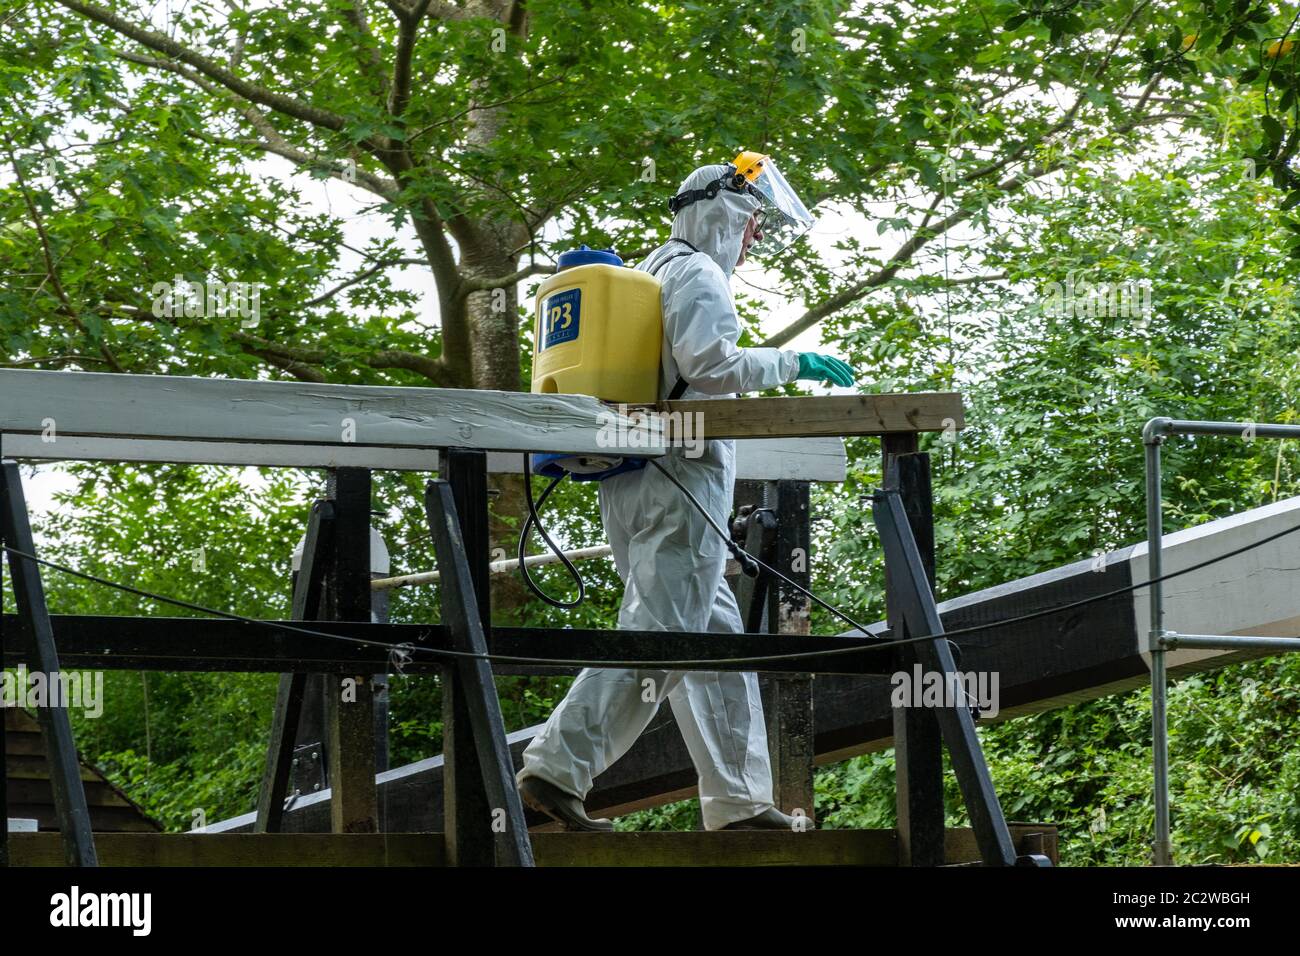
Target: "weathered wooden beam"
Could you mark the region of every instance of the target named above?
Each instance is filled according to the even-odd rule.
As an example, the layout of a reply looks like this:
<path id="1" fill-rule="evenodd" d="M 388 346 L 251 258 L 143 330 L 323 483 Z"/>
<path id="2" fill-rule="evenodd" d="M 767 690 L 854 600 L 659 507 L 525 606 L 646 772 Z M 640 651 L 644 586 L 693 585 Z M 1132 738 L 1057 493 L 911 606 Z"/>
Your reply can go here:
<path id="1" fill-rule="evenodd" d="M 61 435 L 53 443 L 33 434 L 3 434 L 5 455 L 16 460 L 93 460 L 315 468 L 364 467 L 376 470 L 440 472 L 439 452 L 425 448 L 346 444 L 280 444 L 261 442 L 210 441 L 71 436 Z M 780 479 L 837 482 L 845 480 L 846 460 L 843 440 L 833 437 L 808 438 L 756 438 L 736 441 L 737 479 L 774 480 Z M 486 462 L 490 473 L 522 474 L 522 455 L 517 452 L 489 452 Z"/>
<path id="2" fill-rule="evenodd" d="M 906 707 L 893 710 L 893 724 L 896 770 L 896 807 L 901 859 L 910 866 L 935 866 L 943 864 L 944 785 L 942 740 L 938 722 L 932 709 Z M 935 580 L 933 509 L 929 456 L 917 453 L 917 437 L 913 434 L 887 436 L 882 443 L 884 474 L 896 474 L 910 528 L 919 548 L 929 587 L 933 588 Z M 887 583 L 887 604 L 891 630 L 898 635 L 905 631 L 898 599 Z M 920 660 L 914 647 L 899 648 L 898 669 L 908 674 Z"/>
<path id="3" fill-rule="evenodd" d="M 444 670 L 444 679 L 451 678 L 453 699 L 462 706 L 444 707 L 444 714 L 454 719 L 447 735 L 462 754 L 473 749 L 479 779 L 472 782 L 463 778 L 467 764 L 458 758 L 448 762 L 455 784 L 447 834 L 455 842 L 449 846 L 452 865 L 484 865 L 492 855 L 499 866 L 534 866 L 520 794 L 515 785 L 513 764 L 490 661 L 462 656 Z M 490 591 L 487 570 L 488 558 L 486 472 L 482 456 L 471 452 L 449 452 L 455 464 L 449 481 L 430 481 L 426 487 L 425 509 L 443 582 L 440 588 L 441 611 L 452 646 L 462 654 L 484 655 L 488 649 L 486 634 L 491 632 Z M 472 857 L 465 851 L 473 846 Z"/>
<path id="4" fill-rule="evenodd" d="M 227 834 L 199 831 L 182 833 L 96 833 L 103 865 L 121 867 L 235 867 L 444 866 L 443 837 L 437 833 L 291 833 Z M 29 833 L 13 835 L 14 865 L 47 867 L 62 865 L 52 852 L 58 849 L 51 839 L 55 834 Z"/>
<path id="5" fill-rule="evenodd" d="M 532 834 L 537 865 L 547 867 L 602 866 L 894 866 L 897 862 L 896 837 L 891 829 L 809 831 L 804 833 L 753 831 L 595 833 L 544 832 Z M 102 857 L 107 866 L 443 866 L 448 862 L 441 833 L 332 834 L 249 834 L 200 832 L 178 834 L 100 833 Z M 56 835 L 44 833 L 13 834 L 15 866 L 61 866 Z M 1011 827 L 1018 853 L 1044 852 L 1056 862 L 1057 830 L 1048 825 L 1014 823 Z M 946 863 L 973 863 L 979 859 L 970 829 L 946 830 Z"/>
<path id="6" fill-rule="evenodd" d="M 959 393 L 897 393 L 841 396 L 815 396 L 668 401 L 656 406 L 665 416 L 668 441 L 734 438 L 840 436 L 876 436 L 903 432 L 952 431 L 964 428 L 964 410 Z"/>
<path id="7" fill-rule="evenodd" d="M 9 864 L 8 816 L 9 800 L 7 789 L 7 773 L 0 773 L 0 869 L 6 868 Z M 6 755 L 10 752 L 7 734 L 8 713 L 0 710 L 0 755 Z M 4 650 L 5 642 L 5 629 L 3 619 L 4 615 L 0 614 L 0 673 L 4 672 L 7 667 Z M 0 556 L 0 608 L 2 608 L 5 582 L 4 572 L 6 561 Z M 3 449 L 0 447 L 0 460 L 3 460 Z M 3 543 L 3 534 L 0 534 L 0 543 Z M 4 440 L 0 435 L 0 446 Z"/>
<path id="8" fill-rule="evenodd" d="M 815 824 L 814 759 L 814 721 L 811 674 L 792 668 L 789 674 L 763 680 L 770 704 L 766 712 L 772 753 L 774 795 L 781 810 L 793 814 L 800 812 Z M 808 482 L 783 480 L 770 484 L 777 519 L 776 536 L 772 551 L 772 566 L 803 587 L 811 588 L 811 526 L 810 487 Z M 797 650 L 810 633 L 810 603 L 805 595 L 778 578 L 767 582 L 767 619 L 772 630 L 791 636 L 790 647 Z M 882 653 L 875 664 L 883 669 L 889 663 Z"/>
<path id="9" fill-rule="evenodd" d="M 488 800 L 472 722 L 468 696 L 477 674 L 466 670 L 467 679 L 462 681 L 460 661 L 450 660 L 442 668 L 442 695 L 444 778 L 446 798 L 442 801 L 444 830 L 448 860 L 455 866 L 493 866 L 495 862 L 495 838 L 487 824 L 494 812 Z M 486 491 L 486 460 L 479 454 L 448 451 L 444 476 L 450 483 L 473 590 L 471 612 L 477 614 L 485 640 L 491 642 L 491 590 L 487 566 L 489 560 Z M 439 568 L 453 564 L 450 556 L 438 555 Z"/>
<path id="10" fill-rule="evenodd" d="M 204 378 L 9 369 L 0 369 L 0 433 L 37 436 L 47 445 L 72 437 L 370 446 L 423 449 L 460 447 L 499 451 L 608 453 L 619 435 L 636 434 L 639 441 L 629 452 L 651 458 L 665 453 L 657 425 L 662 421 L 685 438 L 776 438 L 865 435 L 960 429 L 965 424 L 961 400 L 957 393 L 927 393 L 730 399 L 666 402 L 657 408 L 665 415 L 641 415 L 637 424 L 590 396 Z M 703 426 L 703 433 L 681 427 L 684 420 Z"/>
<path id="11" fill-rule="evenodd" d="M 798 834 L 779 831 L 690 831 L 595 833 L 540 832 L 533 835 L 539 867 L 627 866 L 898 866 L 897 832 L 891 829 L 841 829 L 837 830 L 809 830 Z M 1055 863 L 1057 830 L 1052 825 L 1016 824 L 1010 827 L 1018 852 L 1050 852 Z M 953 865 L 975 863 L 980 861 L 973 830 L 952 827 L 944 832 L 945 863 Z"/>
<path id="12" fill-rule="evenodd" d="M 618 413 L 591 397 L 474 390 L 371 386 L 100 373 L 0 369 L 0 432 L 28 434 L 55 440 L 77 436 L 381 446 L 424 449 L 451 446 L 497 450 L 587 453 L 608 453 L 608 429 L 622 420 Z M 665 452 L 652 428 L 636 454 L 653 458 Z"/>
<path id="13" fill-rule="evenodd" d="M 1017 862 L 1014 847 L 978 737 L 973 716 L 965 699 L 952 702 L 946 701 L 933 709 L 978 842 L 983 863 L 990 866 L 1010 866 Z M 910 636 L 941 635 L 944 631 L 924 564 L 898 491 L 898 468 L 886 476 L 886 489 L 873 497 L 873 512 L 890 576 L 890 593 L 903 619 L 903 634 Z M 957 668 L 951 644 L 944 638 L 911 645 L 927 674 L 956 675 Z"/>
<path id="14" fill-rule="evenodd" d="M 268 627 L 218 619 L 72 615 L 52 615 L 51 622 L 65 667 L 83 669 L 324 673 L 347 674 L 381 670 L 389 664 L 388 649 L 334 641 L 279 628 L 298 627 L 393 645 L 408 643 L 427 649 L 454 649 L 443 625 L 307 621 L 268 622 Z M 487 639 L 493 654 L 554 660 L 651 662 L 700 660 L 678 669 L 788 671 L 792 665 L 784 662 L 728 663 L 725 658 L 821 651 L 839 652 L 805 658 L 801 666 L 818 673 L 877 674 L 888 669 L 887 654 L 841 653 L 864 645 L 861 637 L 810 636 L 795 643 L 786 635 L 495 627 Z M 4 648 L 11 665 L 31 661 L 24 647 L 26 627 L 15 614 L 4 615 Z M 531 665 L 501 663 L 492 668 L 499 673 L 577 673 L 575 664 Z M 436 673 L 445 661 L 418 652 L 403 668 L 406 673 Z"/>

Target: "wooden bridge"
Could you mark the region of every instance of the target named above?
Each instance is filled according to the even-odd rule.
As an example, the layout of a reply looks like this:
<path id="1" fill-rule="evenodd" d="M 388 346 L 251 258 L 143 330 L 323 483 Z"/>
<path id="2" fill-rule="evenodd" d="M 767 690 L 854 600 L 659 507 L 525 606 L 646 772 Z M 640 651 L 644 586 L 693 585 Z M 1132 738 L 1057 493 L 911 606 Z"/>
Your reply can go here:
<path id="1" fill-rule="evenodd" d="M 53 672 L 63 668 L 266 671 L 282 674 L 254 834 L 93 834 L 66 711 L 45 707 L 39 712 L 61 833 L 6 834 L 0 852 L 8 863 L 207 863 L 546 864 L 620 862 L 855 863 L 1042 865 L 1054 854 L 1054 833 L 1045 825 L 1007 826 L 966 707 L 899 708 L 890 716 L 898 761 L 899 830 L 783 833 L 531 834 L 513 782 L 512 757 L 492 682 L 494 656 L 524 658 L 531 669 L 565 669 L 575 660 L 635 666 L 669 659 L 682 668 L 756 670 L 770 675 L 773 760 L 779 806 L 811 814 L 814 758 L 811 673 L 861 680 L 922 664 L 930 672 L 956 670 L 933 600 L 933 537 L 928 456 L 917 452 L 918 433 L 962 428 L 961 399 L 953 393 L 666 403 L 661 412 L 700 413 L 705 438 L 741 438 L 740 475 L 766 484 L 776 523 L 750 522 L 748 545 L 757 552 L 785 556 L 808 543 L 809 481 L 836 479 L 840 436 L 880 436 L 888 480 L 872 505 L 887 557 L 888 628 L 870 636 L 810 636 L 805 598 L 779 579 L 744 580 L 742 594 L 752 633 L 738 635 L 492 627 L 488 583 L 487 478 L 490 466 L 509 470 L 521 452 L 601 453 L 608 424 L 644 429 L 646 423 L 586 397 L 80 373 L 0 370 L 0 450 L 7 459 L 156 461 L 328 468 L 328 497 L 313 506 L 290 621 L 48 615 L 16 463 L 3 464 L 1 525 L 17 599 L 17 614 L 4 618 L 2 663 Z M 406 670 L 441 674 L 446 711 L 441 833 L 381 833 L 370 680 L 400 644 L 417 649 Z M 424 501 L 441 577 L 439 625 L 372 623 L 369 557 L 370 471 L 384 468 L 437 472 Z M 330 834 L 283 833 L 283 807 L 309 674 L 325 674 Z M 944 830 L 941 750 L 946 744 L 973 824 L 968 831 Z M 649 440 L 635 454 L 657 458 L 679 437 L 651 422 Z M 806 586 L 807 568 L 785 561 L 784 574 Z M 343 681 L 355 681 L 356 703 L 340 704 Z M 724 658 L 778 657 L 737 666 Z"/>

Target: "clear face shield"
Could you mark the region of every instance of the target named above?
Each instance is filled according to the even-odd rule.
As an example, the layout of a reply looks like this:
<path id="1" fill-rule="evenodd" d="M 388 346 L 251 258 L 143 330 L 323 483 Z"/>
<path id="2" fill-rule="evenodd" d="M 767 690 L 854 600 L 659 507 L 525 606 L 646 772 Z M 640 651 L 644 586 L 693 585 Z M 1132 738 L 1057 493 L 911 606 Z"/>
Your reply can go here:
<path id="1" fill-rule="evenodd" d="M 669 200 L 669 209 L 674 214 L 694 202 L 712 200 L 724 189 L 746 194 L 758 203 L 758 233 L 762 237 L 750 248 L 750 254 L 767 259 L 773 258 L 786 250 L 812 227 L 815 220 L 769 156 L 749 151 L 740 153 L 732 163 L 726 175 L 703 188 L 685 191 Z"/>
<path id="2" fill-rule="evenodd" d="M 751 254 L 769 259 L 787 249 L 813 226 L 814 218 L 783 176 L 772 158 L 760 154 L 747 152 L 739 155 L 733 163 L 737 170 L 736 177 L 747 182 L 746 191 L 760 201 L 759 230 L 762 238 L 751 248 Z"/>

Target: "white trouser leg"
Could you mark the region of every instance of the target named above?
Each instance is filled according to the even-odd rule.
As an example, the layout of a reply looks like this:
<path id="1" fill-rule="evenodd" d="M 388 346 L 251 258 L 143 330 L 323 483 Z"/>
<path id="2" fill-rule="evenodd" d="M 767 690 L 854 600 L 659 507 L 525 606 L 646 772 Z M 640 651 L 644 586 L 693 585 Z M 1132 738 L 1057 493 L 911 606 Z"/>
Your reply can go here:
<path id="1" fill-rule="evenodd" d="M 656 713 L 659 704 L 667 695 L 697 771 L 705 828 L 714 829 L 757 815 L 773 805 L 770 761 L 758 683 L 755 674 L 585 669 L 525 753 L 519 777 L 535 775 L 582 799 L 589 793 L 593 779 L 626 753 Z M 726 557 L 722 544 L 677 488 L 652 468 L 607 479 L 600 488 L 601 513 L 619 575 L 626 584 L 618 620 L 621 629 L 738 633 L 744 631 L 736 602 L 722 576 Z M 663 459 L 723 524 L 730 507 L 735 454 L 727 442 L 709 442 L 707 455 L 698 461 Z"/>
<path id="2" fill-rule="evenodd" d="M 537 776 L 581 799 L 585 798 L 595 778 L 630 749 L 657 711 L 660 703 L 681 681 L 683 673 L 658 670 L 624 670 L 587 668 L 581 672 L 540 733 L 530 743 L 523 753 L 523 765 L 516 777 Z"/>
<path id="3" fill-rule="evenodd" d="M 706 831 L 756 816 L 774 805 L 771 765 L 757 674 L 732 672 L 679 672 L 683 678 L 670 693 L 670 704 L 697 771 L 702 815 Z M 734 596 L 722 580 L 709 623 L 710 632 L 740 633 L 743 629 Z"/>

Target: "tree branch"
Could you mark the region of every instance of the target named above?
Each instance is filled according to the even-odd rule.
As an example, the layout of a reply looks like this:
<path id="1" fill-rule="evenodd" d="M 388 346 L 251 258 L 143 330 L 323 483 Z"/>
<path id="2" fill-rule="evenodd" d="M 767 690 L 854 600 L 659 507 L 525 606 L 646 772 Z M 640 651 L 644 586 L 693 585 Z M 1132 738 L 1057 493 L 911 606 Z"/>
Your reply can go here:
<path id="1" fill-rule="evenodd" d="M 312 307 L 323 304 L 343 290 L 364 280 L 388 267 L 395 265 L 428 265 L 426 260 L 406 258 L 381 260 L 370 268 L 339 284 L 332 289 L 304 303 L 303 308 Z"/>
<path id="2" fill-rule="evenodd" d="M 471 292 L 511 286 L 533 275 L 553 274 L 557 271 L 554 265 L 533 263 L 505 276 L 486 278 L 462 278 L 461 287 L 466 293 Z"/>
<path id="3" fill-rule="evenodd" d="M 265 139 L 232 140 L 205 134 L 197 134 L 209 142 L 254 147 L 292 161 L 304 167 L 317 169 L 330 164 L 300 149 L 285 139 L 271 122 L 251 103 L 235 99 L 229 102 L 230 107 L 246 119 Z M 124 60 L 178 75 L 218 99 L 229 100 L 231 94 L 177 63 L 127 51 L 114 49 L 114 54 Z M 355 179 L 349 180 L 338 170 L 332 170 L 333 177 L 341 181 L 358 184 L 374 194 L 391 202 L 397 201 L 399 189 L 396 182 L 357 167 L 354 155 Z"/>
<path id="4" fill-rule="evenodd" d="M 324 350 L 281 345 L 243 331 L 233 331 L 230 337 L 248 352 L 287 364 L 280 366 L 290 370 L 289 365 L 320 374 L 314 367 L 327 361 L 329 354 Z M 438 386 L 453 386 L 447 367 L 438 359 L 399 349 L 385 349 L 364 358 L 365 364 L 374 369 L 404 369 L 422 375 Z M 326 381 L 323 376 L 318 381 Z"/>
<path id="5" fill-rule="evenodd" d="M 807 311 L 798 319 L 762 343 L 763 347 L 780 347 L 829 316 L 851 304 L 868 292 L 885 284 L 927 243 L 973 215 L 978 207 L 972 206 L 968 208 L 959 208 L 932 227 L 920 227 L 890 258 L 886 264 L 867 278 L 840 291 Z M 1030 183 L 1066 165 L 1070 157 L 1064 156 L 1047 163 L 1035 164 L 999 183 L 996 188 L 1003 196 L 1014 195 Z M 1145 114 L 1117 126 L 1110 135 L 1124 135 L 1149 121 Z M 1160 81 L 1158 75 L 1149 81 L 1134 108 L 1140 112 Z"/>
<path id="6" fill-rule="evenodd" d="M 384 72 L 383 57 L 369 26 L 362 0 L 351 0 L 344 8 L 344 17 L 363 39 L 357 50 L 358 60 L 363 71 L 375 85 L 382 101 L 387 98 L 389 87 L 387 78 Z"/>
<path id="7" fill-rule="evenodd" d="M 63 368 L 69 365 L 76 365 L 84 369 L 87 364 L 98 365 L 107 365 L 106 359 L 94 356 L 71 354 L 73 355 L 55 355 L 17 360 L 0 363 L 0 368 L 21 368 L 37 366 L 53 363 L 56 368 Z"/>
<path id="8" fill-rule="evenodd" d="M 315 383 L 325 383 L 327 380 L 324 374 L 317 369 L 303 363 L 283 358 L 263 350 L 241 344 L 242 348 L 248 353 L 262 359 L 269 364 L 289 373 L 300 380 Z"/>
<path id="9" fill-rule="evenodd" d="M 343 131 L 347 124 L 346 118 L 332 112 L 244 80 L 216 62 L 174 41 L 164 34 L 137 26 L 109 10 L 82 0 L 57 0 L 60 4 L 149 48 L 184 63 L 245 99 L 310 124 L 337 132 Z M 378 144 L 370 144 L 373 151 L 378 151 Z"/>
<path id="10" fill-rule="evenodd" d="M 26 178 L 14 153 L 12 140 L 5 134 L 6 149 L 28 212 L 39 237 L 48 280 L 60 305 L 60 310 L 78 329 L 82 334 L 95 343 L 106 363 L 116 372 L 124 372 L 123 368 L 105 342 L 91 335 L 89 330 L 72 304 L 62 284 L 52 253 L 49 237 L 40 213 L 31 197 Z"/>
<path id="11" fill-rule="evenodd" d="M 417 0 L 407 17 L 401 19 L 389 101 L 389 113 L 395 117 L 401 116 L 409 102 L 413 52 L 421 20 L 429 9 L 430 0 Z"/>
<path id="12" fill-rule="evenodd" d="M 931 216 L 928 211 L 922 224 L 885 265 L 867 278 L 829 297 L 761 344 L 766 347 L 779 347 L 868 292 L 885 284 L 928 242 L 974 214 L 975 206 L 967 209 L 959 208 L 932 228 L 927 227 Z M 1086 93 L 1080 93 L 1060 120 L 1035 140 L 1028 138 L 1008 155 L 963 177 L 959 182 L 968 184 L 996 173 L 1015 162 L 1035 143 L 1041 143 L 1049 137 L 1073 125 L 1076 116 L 1086 98 Z M 997 188 L 1004 196 L 1019 192 L 1025 185 L 1063 166 L 1067 159 L 1063 157 L 1046 164 L 1036 164 L 998 184 Z M 1125 33 L 1151 0 L 1142 0 L 1128 15 L 1118 30 L 1093 76 L 1094 81 L 1107 69 Z M 1157 75 L 1149 81 L 1134 106 L 1134 113 L 1144 110 L 1159 81 Z M 1116 135 L 1128 132 L 1145 122 L 1146 117 L 1136 117 L 1113 130 Z"/>

